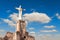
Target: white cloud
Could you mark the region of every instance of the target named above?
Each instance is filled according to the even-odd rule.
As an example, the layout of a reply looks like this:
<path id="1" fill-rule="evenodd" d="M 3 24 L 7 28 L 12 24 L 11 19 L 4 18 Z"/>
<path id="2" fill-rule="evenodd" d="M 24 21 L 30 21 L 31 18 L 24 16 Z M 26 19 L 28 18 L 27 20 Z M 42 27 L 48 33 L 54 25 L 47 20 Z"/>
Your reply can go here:
<path id="1" fill-rule="evenodd" d="M 32 32 L 29 33 L 35 34 L 36 33 L 32 31 Z"/>
<path id="2" fill-rule="evenodd" d="M 46 23 L 50 22 L 51 18 L 49 17 L 44 13 L 32 12 L 34 13 L 28 14 L 24 14 L 23 17 L 24 15 L 24 20 L 33 21 L 37 21 L 42 23 Z M 7 23 L 11 26 L 15 26 L 18 19 L 18 14 L 16 13 L 11 14 L 9 17 L 11 20 L 7 19 L 3 19 L 3 21 Z M 27 24 L 27 23 L 26 22 L 26 24 Z"/>
<path id="3" fill-rule="evenodd" d="M 55 28 L 55 26 L 53 25 L 49 26 L 44 26 L 44 28 Z"/>
<path id="4" fill-rule="evenodd" d="M 17 22 L 18 18 L 18 14 L 16 13 L 14 13 L 9 16 L 10 17 L 12 21 Z"/>
<path id="5" fill-rule="evenodd" d="M 59 16 L 59 13 L 56 13 L 56 16 Z"/>
<path id="6" fill-rule="evenodd" d="M 47 23 L 51 21 L 51 18 L 49 17 L 44 13 L 33 12 L 33 13 L 28 14 L 24 14 L 25 20 L 32 21 L 37 21 L 43 23 Z"/>
<path id="7" fill-rule="evenodd" d="M 34 36 L 36 35 L 34 31 L 30 32 L 29 31 L 29 35 L 36 37 Z"/>
<path id="8" fill-rule="evenodd" d="M 13 14 L 9 15 L 9 17 L 10 19 L 3 19 L 4 22 L 13 27 L 15 27 L 16 26 L 16 23 L 18 19 L 18 14 L 17 13 L 13 13 Z M 11 19 L 11 20 L 10 20 Z"/>
<path id="9" fill-rule="evenodd" d="M 58 19 L 60 19 L 60 16 L 57 16 Z"/>
<path id="10" fill-rule="evenodd" d="M 34 28 L 32 27 L 30 27 L 29 30 L 34 30 Z"/>
<path id="11" fill-rule="evenodd" d="M 16 24 L 14 24 L 14 22 L 8 19 L 3 19 L 4 22 L 8 23 L 8 25 L 12 26 L 16 26 Z"/>
<path id="12" fill-rule="evenodd" d="M 52 30 L 40 30 L 40 32 L 56 32 L 58 31 L 54 29 Z"/>

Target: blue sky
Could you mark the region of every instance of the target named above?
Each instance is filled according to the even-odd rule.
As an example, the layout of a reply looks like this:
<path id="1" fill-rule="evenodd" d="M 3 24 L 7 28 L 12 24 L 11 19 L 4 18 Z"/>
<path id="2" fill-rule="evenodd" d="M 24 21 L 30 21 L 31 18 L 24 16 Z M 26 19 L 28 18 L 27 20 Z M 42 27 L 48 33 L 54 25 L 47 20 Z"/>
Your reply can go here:
<path id="1" fill-rule="evenodd" d="M 58 33 L 59 35 L 60 31 L 60 17 L 59 19 L 60 15 L 60 0 L 0 0 L 0 28 L 1 30 L 10 31 L 14 32 L 15 30 L 15 28 L 13 27 L 11 27 L 1 19 L 10 19 L 9 16 L 9 15 L 14 13 L 18 13 L 18 12 L 15 8 L 20 6 L 18 5 L 22 5 L 22 8 L 27 10 L 23 11 L 23 15 L 26 13 L 30 14 L 31 13 L 34 11 L 40 13 L 44 13 L 50 17 L 51 19 L 52 20 L 48 23 L 44 23 L 36 22 L 32 22 L 28 23 L 27 27 L 28 26 L 27 28 L 29 32 L 33 30 L 29 30 L 30 27 L 33 27 L 35 29 L 32 31 L 36 32 L 40 32 L 40 30 L 47 30 L 45 29 L 49 30 L 49 29 L 48 28 L 44 28 L 44 26 L 51 26 L 52 25 L 56 27 L 54 28 L 50 28 L 50 30 L 52 29 L 54 29 L 58 31 L 59 32 L 52 32 L 54 33 Z M 55 15 L 58 14 L 57 16 Z"/>

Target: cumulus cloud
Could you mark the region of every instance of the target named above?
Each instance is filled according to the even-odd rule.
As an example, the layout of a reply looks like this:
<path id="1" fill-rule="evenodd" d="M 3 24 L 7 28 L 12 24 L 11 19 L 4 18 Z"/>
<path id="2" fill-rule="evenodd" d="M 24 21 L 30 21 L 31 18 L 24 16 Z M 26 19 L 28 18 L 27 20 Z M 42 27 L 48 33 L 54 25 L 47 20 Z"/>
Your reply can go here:
<path id="1" fill-rule="evenodd" d="M 18 14 L 16 13 L 14 13 L 9 16 L 10 17 L 12 21 L 17 22 L 18 18 Z"/>
<path id="2" fill-rule="evenodd" d="M 3 19 L 4 22 L 11 26 L 16 26 L 16 24 L 14 24 L 14 22 L 8 19 Z"/>
<path id="3" fill-rule="evenodd" d="M 49 17 L 44 13 L 33 12 L 33 13 L 28 14 L 24 14 L 23 16 L 24 20 L 33 21 L 31 22 L 36 21 L 43 23 L 47 23 L 50 22 L 51 18 Z M 7 19 L 3 19 L 3 21 L 7 23 L 11 26 L 15 26 L 18 19 L 18 14 L 16 13 L 12 13 L 14 14 L 10 14 L 9 17 L 11 20 Z M 27 22 L 26 21 L 26 23 L 27 23 Z"/>
<path id="4" fill-rule="evenodd" d="M 16 13 L 12 13 L 14 14 L 10 14 L 9 17 L 11 19 L 2 19 L 4 22 L 13 27 L 17 26 L 16 25 L 16 23 L 18 19 L 18 14 Z"/>
<path id="5" fill-rule="evenodd" d="M 40 30 L 40 32 L 56 32 L 58 31 L 54 29 L 52 30 Z"/>
<path id="6" fill-rule="evenodd" d="M 48 14 L 42 13 L 34 12 L 29 14 L 25 14 L 23 15 L 25 18 L 25 20 L 32 21 L 37 21 L 43 23 L 47 23 L 51 21 L 51 18 L 46 15 Z"/>
<path id="7" fill-rule="evenodd" d="M 44 28 L 55 28 L 55 26 L 53 25 L 49 26 L 44 26 Z"/>

